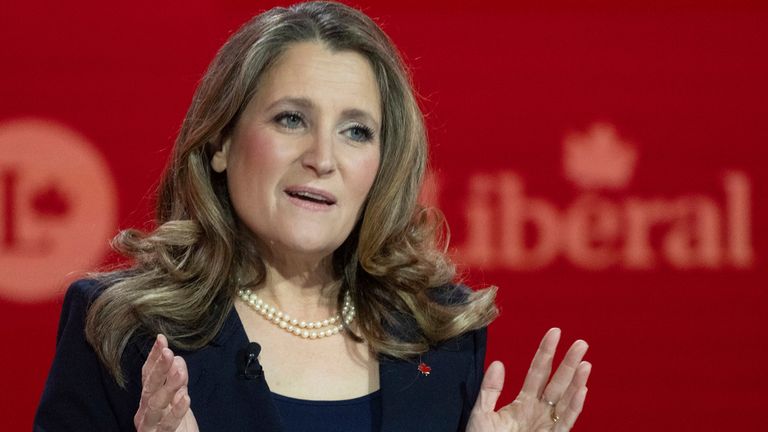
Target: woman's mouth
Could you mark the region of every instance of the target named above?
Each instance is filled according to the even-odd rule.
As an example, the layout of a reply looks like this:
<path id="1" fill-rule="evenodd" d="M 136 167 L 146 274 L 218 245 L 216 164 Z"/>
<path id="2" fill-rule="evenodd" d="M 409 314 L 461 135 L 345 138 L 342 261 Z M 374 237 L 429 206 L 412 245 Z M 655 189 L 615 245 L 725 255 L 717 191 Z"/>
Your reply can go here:
<path id="1" fill-rule="evenodd" d="M 336 204 L 336 198 L 330 193 L 320 189 L 304 186 L 297 186 L 293 187 L 285 188 L 285 192 L 292 202 L 302 207 L 314 210 L 320 210 L 327 209 Z"/>

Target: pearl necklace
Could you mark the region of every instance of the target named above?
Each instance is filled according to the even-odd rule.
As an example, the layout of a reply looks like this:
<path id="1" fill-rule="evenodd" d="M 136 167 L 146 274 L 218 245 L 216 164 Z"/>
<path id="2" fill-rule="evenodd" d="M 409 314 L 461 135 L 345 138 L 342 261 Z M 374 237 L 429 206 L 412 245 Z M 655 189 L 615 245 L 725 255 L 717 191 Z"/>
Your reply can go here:
<path id="1" fill-rule="evenodd" d="M 344 305 L 341 313 L 324 320 L 311 322 L 301 321 L 290 316 L 265 302 L 249 289 L 237 291 L 240 299 L 249 305 L 267 320 L 279 327 L 294 335 L 307 339 L 317 339 L 339 334 L 344 328 L 342 322 L 348 325 L 352 322 L 355 316 L 355 308 L 351 303 L 349 292 L 344 293 Z"/>

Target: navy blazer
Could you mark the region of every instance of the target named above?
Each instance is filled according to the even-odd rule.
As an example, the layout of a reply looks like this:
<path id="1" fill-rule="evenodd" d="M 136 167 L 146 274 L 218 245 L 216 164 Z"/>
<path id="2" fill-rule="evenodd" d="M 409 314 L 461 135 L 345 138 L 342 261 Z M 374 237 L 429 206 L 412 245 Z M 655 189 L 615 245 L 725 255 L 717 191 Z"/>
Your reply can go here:
<path id="1" fill-rule="evenodd" d="M 100 291 L 94 280 L 82 280 L 74 283 L 67 291 L 61 313 L 55 356 L 34 422 L 34 431 L 134 431 L 133 418 L 138 407 L 141 390 L 141 368 L 153 341 L 148 339 L 140 343 L 129 344 L 123 355 L 123 367 L 128 381 L 125 389 L 121 388 L 102 365 L 83 335 L 87 307 Z M 420 360 L 431 367 L 431 373 L 425 376 L 417 369 L 419 358 L 408 361 L 381 356 L 379 360 L 382 410 L 382 432 L 433 431 L 463 431 L 478 393 L 483 371 L 487 331 L 483 328 L 441 344 L 422 355 Z M 193 352 L 176 352 L 184 357 L 188 367 L 191 405 L 201 431 L 282 431 L 281 421 L 263 373 L 246 377 L 243 373 L 242 353 L 250 343 L 239 318 L 233 307 L 221 331 L 208 346 Z"/>

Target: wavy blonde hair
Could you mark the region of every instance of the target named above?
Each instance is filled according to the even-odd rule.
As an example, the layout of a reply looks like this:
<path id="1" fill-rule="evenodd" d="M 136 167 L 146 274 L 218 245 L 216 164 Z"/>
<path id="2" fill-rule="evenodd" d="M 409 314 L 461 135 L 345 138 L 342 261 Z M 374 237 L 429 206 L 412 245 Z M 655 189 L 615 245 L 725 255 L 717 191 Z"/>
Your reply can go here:
<path id="1" fill-rule="evenodd" d="M 334 252 L 333 267 L 342 285 L 338 300 L 340 308 L 344 290 L 348 290 L 359 314 L 357 340 L 365 340 L 374 352 L 402 359 L 426 352 L 430 346 L 489 324 L 497 314 L 494 288 L 477 291 L 451 289 L 456 270 L 445 254 L 444 223 L 440 213 L 427 211 L 416 203 L 427 161 L 427 144 L 423 117 L 413 93 L 409 75 L 392 41 L 371 19 L 356 9 L 335 2 L 310 2 L 270 10 L 253 18 L 229 39 L 215 57 L 194 94 L 159 189 L 156 213 L 157 228 L 147 233 L 132 229 L 120 232 L 112 242 L 116 250 L 134 260 L 129 269 L 98 274 L 105 288 L 89 308 L 86 325 L 87 339 L 120 385 L 126 384 L 120 365 L 121 355 L 132 338 L 164 333 L 175 348 L 194 351 L 208 344 L 220 330 L 233 305 L 240 278 L 248 277 L 248 285 L 256 287 L 264 280 L 265 268 L 255 248 L 253 235 L 240 225 L 229 199 L 225 176 L 214 172 L 209 165 L 212 154 L 231 131 L 258 86 L 260 77 L 292 43 L 317 40 L 333 51 L 352 50 L 369 59 L 375 73 L 382 103 L 381 164 L 361 217 L 347 240 Z"/>

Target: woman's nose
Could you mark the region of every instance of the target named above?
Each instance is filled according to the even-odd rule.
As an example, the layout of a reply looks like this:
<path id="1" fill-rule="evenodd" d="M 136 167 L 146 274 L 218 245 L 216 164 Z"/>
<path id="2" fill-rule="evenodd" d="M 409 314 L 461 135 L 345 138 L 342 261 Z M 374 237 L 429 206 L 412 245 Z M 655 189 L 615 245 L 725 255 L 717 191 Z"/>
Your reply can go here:
<path id="1" fill-rule="evenodd" d="M 319 176 L 326 176 L 336 170 L 336 161 L 334 151 L 333 134 L 317 134 L 312 137 L 309 145 L 302 156 L 302 162 L 303 166 L 314 171 Z"/>

